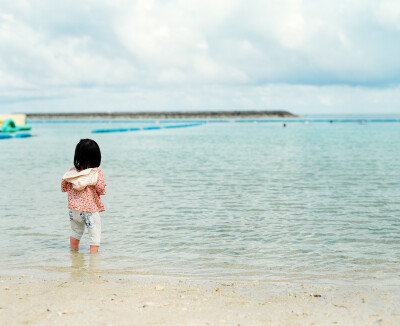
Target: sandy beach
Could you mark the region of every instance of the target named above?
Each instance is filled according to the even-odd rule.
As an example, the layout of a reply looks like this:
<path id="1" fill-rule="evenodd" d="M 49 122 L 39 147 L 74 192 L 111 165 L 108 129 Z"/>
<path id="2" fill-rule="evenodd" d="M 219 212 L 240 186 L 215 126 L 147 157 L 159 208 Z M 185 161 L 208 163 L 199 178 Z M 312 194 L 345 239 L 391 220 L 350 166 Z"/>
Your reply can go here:
<path id="1" fill-rule="evenodd" d="M 0 295 L 0 325 L 181 325 L 366 325 L 398 325 L 400 321 L 400 307 L 399 302 L 390 291 L 386 292 L 369 287 L 356 289 L 348 287 L 344 289 L 331 286 L 316 286 L 276 282 L 244 281 L 237 282 L 207 281 L 188 278 L 164 278 L 151 276 L 131 278 L 102 275 L 98 273 L 71 269 L 69 277 L 60 279 L 42 278 L 27 274 L 16 276 L 1 276 Z"/>

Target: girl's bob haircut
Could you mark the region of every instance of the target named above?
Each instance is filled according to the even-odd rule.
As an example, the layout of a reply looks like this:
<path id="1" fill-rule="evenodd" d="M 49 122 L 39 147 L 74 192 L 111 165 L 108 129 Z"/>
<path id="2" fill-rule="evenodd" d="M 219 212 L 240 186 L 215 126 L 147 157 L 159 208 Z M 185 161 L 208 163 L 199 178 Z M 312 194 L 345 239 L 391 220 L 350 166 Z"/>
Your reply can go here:
<path id="1" fill-rule="evenodd" d="M 75 150 L 74 161 L 74 165 L 76 169 L 80 171 L 85 169 L 92 168 L 96 168 L 100 166 L 101 162 L 101 153 L 100 149 L 98 145 L 94 140 L 88 139 L 81 139 L 77 145 Z"/>

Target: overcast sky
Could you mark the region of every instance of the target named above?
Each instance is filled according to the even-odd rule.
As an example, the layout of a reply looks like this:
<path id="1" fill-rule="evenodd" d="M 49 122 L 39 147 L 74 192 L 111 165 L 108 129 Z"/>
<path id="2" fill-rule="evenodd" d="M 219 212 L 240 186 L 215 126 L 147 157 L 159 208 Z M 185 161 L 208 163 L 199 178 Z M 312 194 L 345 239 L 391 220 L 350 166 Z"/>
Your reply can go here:
<path id="1" fill-rule="evenodd" d="M 230 0 L 149 0 L 137 1 L 129 0 L 43 1 L 0 0 L 0 112 L 136 111 L 215 110 L 287 110 L 297 114 L 314 113 L 400 113 L 400 0 Z"/>

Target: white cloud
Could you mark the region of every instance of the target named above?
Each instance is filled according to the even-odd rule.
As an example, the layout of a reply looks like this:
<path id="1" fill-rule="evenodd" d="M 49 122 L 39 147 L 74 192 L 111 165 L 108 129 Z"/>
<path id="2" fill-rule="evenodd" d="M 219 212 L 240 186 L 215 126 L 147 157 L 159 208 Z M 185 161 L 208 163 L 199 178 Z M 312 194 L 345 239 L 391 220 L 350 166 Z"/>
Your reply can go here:
<path id="1" fill-rule="evenodd" d="M 376 19 L 381 25 L 389 29 L 389 30 L 394 29 L 400 31 L 400 2 L 396 0 L 382 0 L 375 3 Z"/>
<path id="2" fill-rule="evenodd" d="M 334 2 L 326 0 L 305 1 L 301 0 L 262 1 L 226 0 L 215 1 L 151 0 L 112 0 L 55 2 L 48 0 L 33 4 L 29 1 L 19 0 L 0 5 L 0 110 L 23 110 L 35 109 L 51 111 L 56 102 L 58 108 L 72 102 L 75 110 L 121 108 L 125 110 L 142 109 L 232 109 L 289 109 L 301 112 L 324 110 L 338 111 L 349 110 L 392 110 L 385 97 L 399 105 L 400 62 L 397 58 L 400 48 L 400 4 L 394 0 L 359 0 Z"/>

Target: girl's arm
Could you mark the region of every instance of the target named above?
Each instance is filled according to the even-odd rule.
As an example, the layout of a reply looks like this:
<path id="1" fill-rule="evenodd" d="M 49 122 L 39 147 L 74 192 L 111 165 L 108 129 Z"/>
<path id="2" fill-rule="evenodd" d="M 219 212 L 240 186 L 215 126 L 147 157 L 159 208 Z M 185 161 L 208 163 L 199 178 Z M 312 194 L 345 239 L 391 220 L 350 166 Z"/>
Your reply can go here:
<path id="1" fill-rule="evenodd" d="M 105 195 L 106 193 L 105 187 L 106 185 L 102 171 L 99 169 L 97 184 L 95 186 L 96 191 L 98 194 L 99 195 Z"/>
<path id="2" fill-rule="evenodd" d="M 62 178 L 61 187 L 61 191 L 63 192 L 67 192 L 69 188 L 71 185 L 72 184 L 68 182 L 63 179 Z"/>

